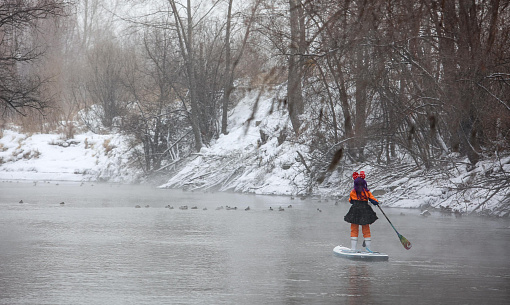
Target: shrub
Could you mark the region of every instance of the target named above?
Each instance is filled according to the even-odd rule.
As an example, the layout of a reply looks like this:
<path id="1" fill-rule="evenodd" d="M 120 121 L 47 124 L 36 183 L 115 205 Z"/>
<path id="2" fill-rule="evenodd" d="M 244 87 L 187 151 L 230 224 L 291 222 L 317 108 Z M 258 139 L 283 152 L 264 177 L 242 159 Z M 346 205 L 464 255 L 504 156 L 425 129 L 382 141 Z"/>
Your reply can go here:
<path id="1" fill-rule="evenodd" d="M 110 152 L 111 151 L 115 148 L 116 148 L 116 146 L 112 144 L 110 144 L 111 140 L 112 139 L 105 139 L 103 143 L 103 146 L 105 150 L 105 155 L 108 155 Z"/>

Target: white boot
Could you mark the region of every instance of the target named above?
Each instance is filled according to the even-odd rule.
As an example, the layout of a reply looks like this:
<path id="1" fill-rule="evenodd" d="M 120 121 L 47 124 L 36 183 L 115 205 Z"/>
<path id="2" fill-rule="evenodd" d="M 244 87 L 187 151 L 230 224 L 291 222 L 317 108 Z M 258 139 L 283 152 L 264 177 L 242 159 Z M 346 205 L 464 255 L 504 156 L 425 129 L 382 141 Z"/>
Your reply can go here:
<path id="1" fill-rule="evenodd" d="M 356 237 L 351 237 L 351 250 L 356 251 L 357 243 L 358 238 Z"/>
<path id="2" fill-rule="evenodd" d="M 367 252 L 374 252 L 371 249 L 371 238 L 365 238 L 364 241 Z"/>

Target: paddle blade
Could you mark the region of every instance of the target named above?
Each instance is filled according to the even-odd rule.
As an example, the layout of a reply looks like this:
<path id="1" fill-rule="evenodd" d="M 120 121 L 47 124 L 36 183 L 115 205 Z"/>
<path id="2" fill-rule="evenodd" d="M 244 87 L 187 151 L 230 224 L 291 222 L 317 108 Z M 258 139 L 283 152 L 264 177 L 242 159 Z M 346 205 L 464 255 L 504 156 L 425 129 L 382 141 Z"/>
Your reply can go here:
<path id="1" fill-rule="evenodd" d="M 399 234 L 398 235 L 398 236 L 402 244 L 406 250 L 410 250 L 412 246 L 410 242 L 403 236 Z"/>

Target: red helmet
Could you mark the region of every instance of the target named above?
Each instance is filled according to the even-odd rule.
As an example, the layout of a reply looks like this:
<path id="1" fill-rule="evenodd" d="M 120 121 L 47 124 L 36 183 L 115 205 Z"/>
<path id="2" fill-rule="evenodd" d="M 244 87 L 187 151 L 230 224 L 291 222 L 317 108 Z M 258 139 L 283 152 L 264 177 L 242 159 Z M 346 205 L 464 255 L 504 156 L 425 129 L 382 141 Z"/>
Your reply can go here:
<path id="1" fill-rule="evenodd" d="M 365 172 L 364 171 L 360 171 L 359 176 L 360 178 L 365 179 Z"/>
<path id="2" fill-rule="evenodd" d="M 359 177 L 358 173 L 356 172 L 353 173 L 353 178 L 354 180 Z"/>

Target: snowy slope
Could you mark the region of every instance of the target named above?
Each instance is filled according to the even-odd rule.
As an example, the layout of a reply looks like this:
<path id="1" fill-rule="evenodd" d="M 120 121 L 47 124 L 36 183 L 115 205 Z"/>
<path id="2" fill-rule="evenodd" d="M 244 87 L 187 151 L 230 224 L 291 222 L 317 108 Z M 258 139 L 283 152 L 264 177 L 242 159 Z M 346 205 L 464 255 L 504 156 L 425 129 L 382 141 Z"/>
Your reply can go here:
<path id="1" fill-rule="evenodd" d="M 4 130 L 3 135 L 0 139 L 0 180 L 56 180 L 75 181 L 106 180 L 120 182 L 130 182 L 134 180 L 133 172 L 127 166 L 128 162 L 125 152 L 127 151 L 126 138 L 118 135 L 101 135 L 90 133 L 81 134 L 70 140 L 63 140 L 59 134 L 33 134 L 27 135 L 11 130 Z"/>
<path id="2" fill-rule="evenodd" d="M 297 156 L 299 151 L 306 159 L 308 147 L 291 141 L 278 145 L 277 137 L 282 129 L 291 129 L 287 111 L 275 107 L 274 93 L 269 92 L 259 98 L 257 110 L 253 108 L 257 93 L 253 92 L 240 101 L 236 108 L 231 111 L 229 119 L 229 134 L 221 136 L 211 147 L 205 148 L 193 157 L 186 166 L 175 173 L 163 187 L 174 188 L 229 190 L 262 194 L 312 196 L 347 201 L 346 197 L 352 187 L 352 171 L 365 170 L 369 187 L 384 205 L 405 208 L 418 208 L 441 211 L 443 213 L 470 213 L 474 211 L 478 213 L 502 216 L 510 216 L 510 189 L 506 187 L 499 188 L 495 181 L 506 181 L 510 175 L 510 157 L 500 158 L 496 156 L 480 161 L 473 170 L 466 160 L 456 159 L 455 155 L 450 156 L 451 163 L 439 169 L 424 170 L 415 168 L 414 164 L 400 164 L 387 167 L 376 166 L 369 163 L 355 164 L 344 162 L 320 184 L 305 174 L 306 169 Z M 267 142 L 261 144 L 261 131 L 268 137 Z M 247 121 L 253 112 L 254 120 Z"/>
<path id="3" fill-rule="evenodd" d="M 274 99 L 274 93 L 262 94 L 258 99 L 258 105 L 254 110 L 254 102 L 258 96 L 258 92 L 252 91 L 240 101 L 236 107 L 230 113 L 228 123 L 230 127 L 228 135 L 221 135 L 217 141 L 210 147 L 204 147 L 185 168 L 175 174 L 161 187 L 176 188 L 186 187 L 207 189 L 212 188 L 222 191 L 229 190 L 240 192 L 251 192 L 259 194 L 266 194 L 289 195 L 298 193 L 303 179 L 302 168 L 296 161 L 296 151 L 305 148 L 286 142 L 279 146 L 277 138 L 281 129 L 286 128 L 291 128 L 286 111 L 282 109 L 277 109 Z M 261 143 L 261 129 L 268 136 L 267 142 Z"/>

